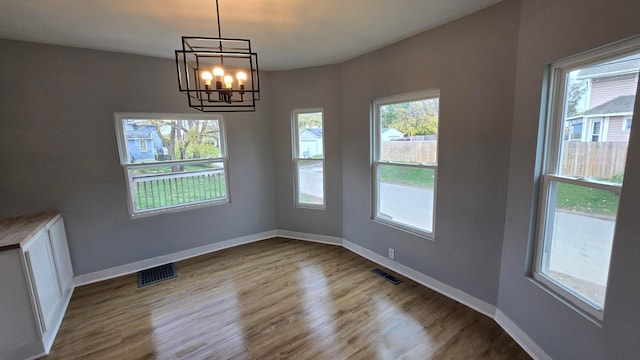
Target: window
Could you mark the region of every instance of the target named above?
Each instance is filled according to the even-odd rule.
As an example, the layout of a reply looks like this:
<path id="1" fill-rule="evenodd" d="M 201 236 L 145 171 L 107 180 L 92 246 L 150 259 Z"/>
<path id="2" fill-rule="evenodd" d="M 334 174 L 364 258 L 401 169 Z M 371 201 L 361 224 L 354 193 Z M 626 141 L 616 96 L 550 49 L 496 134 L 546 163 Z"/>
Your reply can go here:
<path id="1" fill-rule="evenodd" d="M 582 120 L 574 121 L 567 120 L 566 122 L 564 140 L 568 140 L 581 141 L 582 139 Z"/>
<path id="2" fill-rule="evenodd" d="M 308 110 L 294 110 L 292 118 L 293 160 L 295 184 L 294 188 L 295 206 L 302 207 L 324 209 L 325 205 L 324 197 L 324 153 L 323 130 L 323 111 L 320 109 L 310 109 Z"/>
<path id="3" fill-rule="evenodd" d="M 602 132 L 602 121 L 599 120 L 595 121 L 595 119 L 592 123 L 591 140 L 593 142 L 599 142 L 601 138 Z"/>
<path id="4" fill-rule="evenodd" d="M 120 113 L 115 115 L 120 157 L 127 183 L 129 207 L 131 217 L 137 217 L 188 208 L 229 202 L 224 124 L 221 116 L 190 115 L 178 114 L 126 114 Z"/>
<path id="5" fill-rule="evenodd" d="M 628 117 L 630 118 L 625 118 L 623 121 L 623 131 L 630 131 L 632 123 L 632 118 Z"/>
<path id="6" fill-rule="evenodd" d="M 590 121 L 589 136 L 581 141 L 571 141 L 574 137 L 562 137 L 562 130 L 572 126 L 567 111 L 575 81 L 582 79 L 600 80 L 607 79 L 608 87 L 604 89 L 593 87 L 592 92 L 598 90 L 599 94 L 584 94 L 594 100 L 588 106 L 586 114 L 590 112 L 608 116 L 606 112 L 634 111 L 625 108 L 634 102 L 636 87 L 626 88 L 617 83 L 615 75 L 622 72 L 637 73 L 640 65 L 640 41 L 635 40 L 573 57 L 550 65 L 545 152 L 545 158 L 541 180 L 541 198 L 538 219 L 537 246 L 533 272 L 534 278 L 596 319 L 602 320 L 608 275 L 619 201 L 621 195 L 628 141 L 606 141 L 607 128 L 614 122 L 598 120 Z"/>
<path id="7" fill-rule="evenodd" d="M 435 195 L 437 172 L 437 163 L 439 104 L 439 90 L 428 90 L 375 100 L 372 107 L 373 135 L 373 159 L 372 163 L 373 179 L 373 219 L 378 221 L 427 238 L 433 238 L 434 229 Z M 389 136 L 402 133 L 402 137 Z"/>

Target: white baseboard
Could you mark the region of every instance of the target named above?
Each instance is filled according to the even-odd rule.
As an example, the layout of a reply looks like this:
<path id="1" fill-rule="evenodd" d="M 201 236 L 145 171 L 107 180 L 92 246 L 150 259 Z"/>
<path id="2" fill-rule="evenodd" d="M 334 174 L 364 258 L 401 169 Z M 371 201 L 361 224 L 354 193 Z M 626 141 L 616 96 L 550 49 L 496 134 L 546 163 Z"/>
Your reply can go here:
<path id="1" fill-rule="evenodd" d="M 329 236 L 298 232 L 286 230 L 276 230 L 277 236 L 285 237 L 294 239 L 299 240 L 309 241 L 326 244 L 333 245 L 342 245 L 343 239 L 341 238 Z"/>
<path id="2" fill-rule="evenodd" d="M 512 322 L 510 318 L 497 308 L 494 318 L 497 324 L 515 340 L 532 358 L 539 360 L 552 360 L 552 358 L 541 348 L 521 329 L 514 323 Z"/>
<path id="3" fill-rule="evenodd" d="M 171 262 L 178 261 L 232 247 L 280 236 L 298 240 L 310 241 L 330 245 L 339 245 L 357 254 L 444 295 L 465 305 L 491 318 L 509 334 L 529 355 L 538 360 L 552 360 L 549 356 L 523 331 L 496 307 L 486 302 L 404 265 L 396 262 L 357 244 L 341 238 L 329 236 L 284 230 L 273 230 L 256 234 L 245 236 L 165 255 L 74 277 L 74 286 L 80 286 L 117 277 Z"/>
<path id="4" fill-rule="evenodd" d="M 268 231 L 214 243 L 165 255 L 143 260 L 128 264 L 107 269 L 74 277 L 74 285 L 79 286 L 114 278 L 168 263 L 182 260 L 209 253 L 241 245 L 276 237 L 277 230 Z"/>
<path id="5" fill-rule="evenodd" d="M 347 240 L 343 239 L 343 247 L 357 254 L 396 272 L 416 282 L 463 304 L 491 318 L 494 317 L 496 310 L 495 306 L 474 297 L 464 292 L 439 281 L 430 277 L 411 268 L 396 262 L 370 250 Z"/>

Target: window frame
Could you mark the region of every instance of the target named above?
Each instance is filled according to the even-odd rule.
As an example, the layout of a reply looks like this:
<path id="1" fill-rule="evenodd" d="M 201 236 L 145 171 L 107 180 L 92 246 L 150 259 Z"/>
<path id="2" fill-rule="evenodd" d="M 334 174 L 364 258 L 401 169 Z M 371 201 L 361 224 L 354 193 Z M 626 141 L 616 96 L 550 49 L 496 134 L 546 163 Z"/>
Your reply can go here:
<path id="1" fill-rule="evenodd" d="M 437 192 L 438 167 L 440 151 L 440 138 L 439 136 L 436 145 L 436 159 L 435 164 L 401 162 L 395 161 L 381 160 L 382 144 L 381 136 L 382 127 L 380 113 L 380 109 L 382 106 L 437 98 L 440 103 L 440 88 L 432 88 L 374 99 L 371 103 L 371 154 L 372 203 L 371 210 L 371 219 L 377 222 L 435 242 L 436 220 Z M 406 224 L 396 221 L 390 220 L 380 215 L 379 178 L 379 167 L 382 165 L 399 166 L 434 170 L 432 222 L 431 232 Z M 440 110 L 439 108 L 438 121 L 438 130 L 440 123 Z"/>
<path id="2" fill-rule="evenodd" d="M 146 139 L 138 139 L 139 144 L 140 152 L 148 152 L 148 148 L 146 143 Z M 144 146 L 144 151 L 143 149 Z"/>
<path id="3" fill-rule="evenodd" d="M 554 223 L 547 218 L 555 209 L 556 197 L 552 190 L 552 182 L 558 184 L 562 183 L 613 192 L 621 196 L 622 190 L 622 184 L 616 184 L 598 181 L 578 176 L 574 177 L 562 175 L 560 171 L 562 151 L 564 120 L 565 95 L 567 87 L 566 77 L 569 72 L 631 53 L 640 51 L 640 37 L 606 46 L 570 57 L 550 64 L 545 75 L 546 93 L 545 103 L 546 110 L 544 114 L 545 124 L 543 147 L 543 160 L 540 173 L 540 186 L 536 226 L 535 244 L 531 269 L 532 278 L 573 307 L 598 323 L 603 319 L 606 303 L 602 306 L 579 294 L 568 286 L 554 280 L 543 272 L 545 247 L 550 243 L 547 237 Z M 601 119 L 601 131 L 599 141 L 603 141 L 605 121 Z M 589 122 L 588 141 L 592 140 L 591 134 L 594 122 Z M 615 243 L 615 224 L 612 242 Z M 608 264 L 611 269 L 611 257 Z"/>
<path id="4" fill-rule="evenodd" d="M 127 203 L 130 219 L 136 219 L 166 213 L 178 212 L 188 210 L 230 203 L 231 201 L 226 133 L 224 118 L 222 114 L 202 114 L 170 113 L 123 113 L 115 112 L 114 117 L 115 123 L 117 144 L 121 167 L 122 165 L 127 191 Z M 158 161 L 134 164 L 129 163 L 127 156 L 125 130 L 124 132 L 123 120 L 218 120 L 220 156 L 200 159 L 182 160 Z M 226 197 L 222 198 L 175 205 L 136 212 L 134 202 L 135 201 L 134 190 L 131 185 L 131 179 L 129 175 L 129 169 L 161 166 L 162 164 L 177 165 L 191 165 L 206 164 L 209 163 L 223 163 L 224 175 Z"/>
<path id="5" fill-rule="evenodd" d="M 298 208 L 302 208 L 318 210 L 326 210 L 326 179 L 325 172 L 326 168 L 325 153 L 325 137 L 324 116 L 324 112 L 323 108 L 304 108 L 300 109 L 295 109 L 291 111 L 292 157 L 294 184 L 293 188 L 294 196 L 294 206 Z M 299 138 L 299 132 L 298 117 L 302 114 L 308 114 L 310 113 L 321 113 L 322 123 L 322 158 L 312 158 L 314 159 L 300 157 Z M 301 160 L 304 161 L 312 160 L 317 161 L 321 161 L 323 169 L 322 176 L 323 191 L 322 198 L 322 204 L 313 204 L 300 202 L 299 175 L 299 164 Z"/>
<path id="6" fill-rule="evenodd" d="M 632 116 L 625 116 L 623 117 L 622 126 L 622 131 L 625 132 L 630 132 L 632 124 Z"/>

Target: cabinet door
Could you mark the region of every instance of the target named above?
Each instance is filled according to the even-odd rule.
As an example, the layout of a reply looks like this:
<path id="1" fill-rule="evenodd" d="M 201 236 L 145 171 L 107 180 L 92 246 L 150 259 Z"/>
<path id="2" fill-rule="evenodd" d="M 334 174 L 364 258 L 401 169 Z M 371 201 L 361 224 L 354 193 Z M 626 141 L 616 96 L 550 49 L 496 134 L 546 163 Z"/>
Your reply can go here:
<path id="1" fill-rule="evenodd" d="M 60 286 L 61 286 L 61 292 L 65 297 L 72 288 L 73 272 L 68 247 L 66 233 L 63 220 L 60 217 L 48 230 L 52 248 Z"/>
<path id="2" fill-rule="evenodd" d="M 42 332 L 45 333 L 48 329 L 55 317 L 58 304 L 62 298 L 55 268 L 55 264 L 52 255 L 48 233 L 43 230 L 38 233 L 25 249 L 25 254 L 38 310 Z"/>

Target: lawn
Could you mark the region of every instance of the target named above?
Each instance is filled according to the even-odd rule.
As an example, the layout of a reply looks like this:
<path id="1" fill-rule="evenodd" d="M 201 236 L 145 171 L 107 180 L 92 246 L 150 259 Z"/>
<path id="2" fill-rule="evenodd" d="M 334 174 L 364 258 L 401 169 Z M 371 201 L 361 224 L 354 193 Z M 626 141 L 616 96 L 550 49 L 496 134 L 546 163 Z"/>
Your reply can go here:
<path id="1" fill-rule="evenodd" d="M 379 167 L 381 183 L 390 183 L 402 185 L 425 187 L 433 187 L 435 171 L 431 169 L 385 165 L 380 165 Z"/>
<path id="2" fill-rule="evenodd" d="M 226 190 L 224 174 L 220 173 L 209 176 L 197 176 L 185 177 L 157 180 L 152 180 L 136 183 L 134 190 L 134 201 L 137 211 L 146 210 L 175 205 L 185 204 L 222 198 L 226 197 Z"/>
<path id="3" fill-rule="evenodd" d="M 619 196 L 608 191 L 563 183 L 557 183 L 556 203 L 557 207 L 561 209 L 599 215 L 611 215 L 615 216 L 617 212 L 619 200 Z"/>
<path id="4" fill-rule="evenodd" d="M 557 207 L 561 209 L 566 210 L 599 215 L 615 216 L 617 212 L 619 200 L 619 196 L 608 191 L 579 186 L 563 183 L 558 183 L 556 201 Z M 434 170 L 421 168 L 396 166 L 390 165 L 379 165 L 381 182 L 402 185 L 425 187 L 433 187 L 434 181 Z M 616 182 L 617 178 L 612 180 Z"/>

